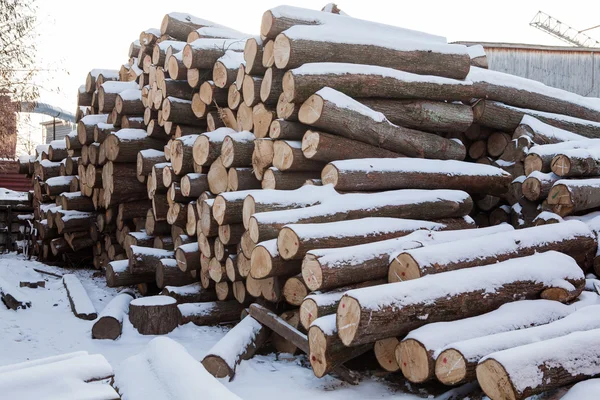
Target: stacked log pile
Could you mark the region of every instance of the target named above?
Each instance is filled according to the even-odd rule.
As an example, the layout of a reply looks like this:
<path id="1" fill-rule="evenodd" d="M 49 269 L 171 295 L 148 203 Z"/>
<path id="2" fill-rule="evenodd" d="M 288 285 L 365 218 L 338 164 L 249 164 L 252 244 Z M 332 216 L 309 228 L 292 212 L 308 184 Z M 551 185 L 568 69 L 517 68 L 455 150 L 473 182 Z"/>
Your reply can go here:
<path id="1" fill-rule="evenodd" d="M 439 354 L 450 343 L 553 322 L 575 308 L 560 303 L 585 303 L 585 274 L 595 266 L 599 229 L 595 214 L 584 215 L 600 206 L 599 172 L 600 102 L 532 81 L 486 70 L 484 54 L 461 45 L 447 44 L 445 38 L 326 12 L 284 6 L 265 11 L 258 37 L 185 14 L 166 14 L 160 28 L 143 31 L 130 48 L 130 60 L 118 71 L 92 70 L 78 95 L 79 128 L 33 164 L 40 258 L 94 252 L 93 266 L 105 270 L 109 287 L 136 286 L 143 296 L 161 293 L 176 300 L 179 323 L 217 324 L 241 321 L 210 351 L 202 363 L 214 376 L 233 378 L 237 364 L 271 342 L 279 352 L 307 352 L 316 377 L 331 373 L 349 381 L 344 363 L 374 353 L 383 370 L 402 373 L 412 383 L 424 383 L 437 377 Z M 134 325 L 142 333 L 164 333 L 174 328 L 174 302 L 158 299 L 135 302 Z M 486 393 L 496 400 L 495 383 L 507 380 L 497 370 L 509 356 L 485 359 L 481 371 L 473 359 L 465 360 L 464 383 L 478 378 Z M 440 323 L 460 327 L 466 319 L 495 328 L 468 333 L 457 327 L 444 343 L 442 328 L 420 339 L 419 331 Z M 493 323 L 517 299 L 533 310 L 517 322 Z M 514 399 L 574 382 L 561 376 L 530 391 L 514 384 Z M 543 305 L 562 310 L 544 318 Z M 532 362 L 543 362 L 532 349 Z M 508 363 L 505 375 L 516 373 Z"/>

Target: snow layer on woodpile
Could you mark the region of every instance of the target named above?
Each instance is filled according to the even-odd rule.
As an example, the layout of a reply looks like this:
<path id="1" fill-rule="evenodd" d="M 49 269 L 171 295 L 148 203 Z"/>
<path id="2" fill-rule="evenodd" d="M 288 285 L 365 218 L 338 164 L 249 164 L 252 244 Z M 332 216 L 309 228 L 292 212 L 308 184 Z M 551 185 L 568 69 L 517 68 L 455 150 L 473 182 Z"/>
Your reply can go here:
<path id="1" fill-rule="evenodd" d="M 550 251 L 531 256 L 514 259 L 494 264 L 430 275 L 413 280 L 351 290 L 346 294 L 358 300 L 363 310 L 379 310 L 386 307 L 393 307 L 398 309 L 415 304 L 428 303 L 430 304 L 441 297 L 456 296 L 466 293 L 483 290 L 485 295 L 494 293 L 505 284 L 517 281 L 532 281 L 547 287 L 560 288 L 570 291 L 576 289 L 567 279 L 583 279 L 583 272 L 572 258 L 559 252 Z"/>
<path id="2" fill-rule="evenodd" d="M 568 188 L 573 187 L 581 187 L 586 188 L 584 187 L 600 188 L 600 178 L 591 178 L 589 179 L 562 179 L 554 183 L 554 186 L 560 185 L 564 185 Z"/>
<path id="3" fill-rule="evenodd" d="M 85 125 L 94 125 L 100 123 L 106 123 L 108 116 L 108 114 L 96 114 L 94 115 L 88 115 L 83 117 L 83 118 L 79 121 Z"/>
<path id="4" fill-rule="evenodd" d="M 131 305 L 138 306 L 163 306 L 177 303 L 175 299 L 169 296 L 159 295 L 155 296 L 149 296 L 141 298 L 136 299 L 131 302 Z"/>
<path id="5" fill-rule="evenodd" d="M 47 168 L 56 167 L 61 165 L 61 163 L 59 162 L 54 162 L 47 159 L 44 159 L 39 162 L 42 167 Z"/>
<path id="6" fill-rule="evenodd" d="M 182 22 L 189 22 L 196 25 L 216 27 L 224 27 L 221 25 L 208 20 L 196 17 L 187 13 L 179 12 L 172 12 L 167 15 L 173 19 L 178 20 Z"/>
<path id="7" fill-rule="evenodd" d="M 124 101 L 128 101 L 141 100 L 142 96 L 142 91 L 139 89 L 128 89 L 119 93 L 119 97 Z"/>
<path id="8" fill-rule="evenodd" d="M 54 149 L 66 149 L 66 143 L 65 139 L 60 139 L 58 140 L 54 140 L 49 143 L 49 147 L 50 146 Z"/>
<path id="9" fill-rule="evenodd" d="M 56 176 L 58 177 L 53 177 L 46 180 L 46 184 L 52 186 L 57 185 L 55 186 L 69 185 L 71 182 L 75 177 L 73 176 Z"/>
<path id="10" fill-rule="evenodd" d="M 221 63 L 227 68 L 238 68 L 241 63 L 245 65 L 245 61 L 243 52 L 228 50 L 222 57 L 217 60 Z"/>
<path id="11" fill-rule="evenodd" d="M 458 80 L 430 75 L 422 75 L 396 70 L 391 68 L 376 66 L 359 64 L 339 63 L 308 63 L 291 70 L 294 75 L 319 75 L 324 74 L 343 75 L 347 74 L 368 75 L 373 75 L 395 79 L 406 82 L 413 83 L 424 83 L 444 85 L 455 85 L 470 86 L 474 83 L 468 80 Z"/>
<path id="12" fill-rule="evenodd" d="M 486 54 L 483 46 L 481 45 L 472 45 L 474 46 L 469 46 L 467 47 L 467 51 L 471 59 L 473 59 L 481 57 L 486 57 Z"/>
<path id="13" fill-rule="evenodd" d="M 578 383 L 571 388 L 560 400 L 597 400 L 600 393 L 600 379 L 590 379 L 585 381 Z"/>
<path id="14" fill-rule="evenodd" d="M 559 128 L 553 126 L 543 122 L 529 115 L 524 115 L 520 123 L 522 125 L 526 125 L 530 127 L 535 133 L 542 133 L 546 136 L 562 141 L 585 140 L 585 137 L 563 129 Z"/>
<path id="15" fill-rule="evenodd" d="M 257 190 L 253 193 L 247 195 L 252 196 L 257 203 L 263 202 L 270 203 L 275 203 L 283 205 L 303 205 L 307 206 L 312 205 L 330 200 L 334 201 L 341 195 L 336 192 L 332 185 L 318 186 L 308 185 L 310 186 L 304 186 L 295 190 L 279 190 L 273 189 L 261 190 Z"/>
<path id="16" fill-rule="evenodd" d="M 336 314 L 332 314 L 324 316 L 318 318 L 311 323 L 311 327 L 315 326 L 319 328 L 325 335 L 332 335 L 337 332 L 336 319 Z"/>
<path id="17" fill-rule="evenodd" d="M 202 136 L 206 136 L 209 140 L 209 141 L 213 141 L 222 142 L 225 138 L 226 136 L 238 134 L 235 130 L 227 127 L 221 127 L 211 132 L 207 132 L 202 134 Z"/>
<path id="18" fill-rule="evenodd" d="M 119 72 L 118 70 L 104 69 L 93 69 L 90 71 L 90 75 L 97 79 L 100 74 L 104 77 L 107 78 L 118 78 L 119 76 Z"/>
<path id="19" fill-rule="evenodd" d="M 178 305 L 179 310 L 182 316 L 195 316 L 193 315 L 200 316 L 209 315 L 216 306 L 215 302 L 204 302 L 202 303 L 187 303 Z"/>
<path id="20" fill-rule="evenodd" d="M 235 142 L 251 142 L 255 140 L 256 138 L 254 134 L 248 131 L 242 131 L 237 133 L 229 135 L 227 136 L 229 137 Z"/>
<path id="21" fill-rule="evenodd" d="M 125 128 L 111 134 L 115 136 L 121 141 L 141 140 L 147 137 L 147 132 L 143 129 Z"/>
<path id="22" fill-rule="evenodd" d="M 106 317 L 112 317 L 118 320 L 118 321 L 122 321 L 124 315 L 128 315 L 129 305 L 134 298 L 135 300 L 135 294 L 128 289 L 126 289 L 113 298 L 108 304 L 102 311 L 99 315 L 99 318 Z"/>
<path id="23" fill-rule="evenodd" d="M 104 82 L 101 86 L 105 93 L 109 93 L 118 94 L 128 89 L 139 89 L 139 84 L 134 81 L 129 82 L 117 81 L 110 81 Z"/>
<path id="24" fill-rule="evenodd" d="M 441 173 L 451 176 L 495 176 L 497 177 L 510 176 L 508 172 L 494 166 L 454 160 L 437 160 L 404 158 L 368 158 L 364 159 L 358 159 L 334 161 L 330 163 L 342 171 L 361 172 L 371 173 L 372 172 L 409 172 L 432 173 Z"/>
<path id="25" fill-rule="evenodd" d="M 189 44 L 193 50 L 219 50 L 223 49 L 243 51 L 244 50 L 246 39 L 217 39 L 201 38 L 189 43 Z"/>
<path id="26" fill-rule="evenodd" d="M 199 293 L 203 291 L 204 290 L 199 282 L 187 285 L 178 287 L 176 286 L 165 286 L 164 290 L 168 291 L 169 293 L 173 293 L 179 295 L 191 295 Z"/>
<path id="27" fill-rule="evenodd" d="M 140 150 L 140 153 L 145 157 L 159 157 L 164 156 L 164 152 L 159 150 L 151 149 L 146 149 L 144 150 Z"/>

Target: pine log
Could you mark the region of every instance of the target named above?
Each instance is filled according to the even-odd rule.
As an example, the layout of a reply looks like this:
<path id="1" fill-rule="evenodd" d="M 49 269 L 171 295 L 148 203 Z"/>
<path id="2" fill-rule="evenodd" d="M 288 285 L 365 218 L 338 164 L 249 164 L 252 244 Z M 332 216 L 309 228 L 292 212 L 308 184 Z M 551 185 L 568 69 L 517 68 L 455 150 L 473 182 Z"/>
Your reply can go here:
<path id="1" fill-rule="evenodd" d="M 263 43 L 259 40 L 255 38 L 250 38 L 246 41 L 243 53 L 245 64 L 245 73 L 252 75 L 258 75 L 264 73 L 265 69 L 262 62 L 263 56 Z"/>
<path id="2" fill-rule="evenodd" d="M 400 343 L 398 339 L 394 337 L 388 338 L 379 340 L 374 343 L 374 353 L 380 367 L 389 372 L 397 372 L 400 368 L 395 356 L 395 352 L 396 346 Z"/>
<path id="3" fill-rule="evenodd" d="M 257 242 L 271 239 L 277 237 L 279 230 L 285 225 L 291 223 L 319 223 L 364 218 L 369 216 L 392 217 L 432 219 L 461 217 L 467 214 L 472 209 L 472 199 L 465 193 L 460 191 L 412 190 L 407 191 L 400 190 L 371 194 L 350 194 L 335 196 L 322 204 L 300 209 L 255 214 L 250 218 L 248 226 L 253 241 Z"/>
<path id="4" fill-rule="evenodd" d="M 414 383 L 423 383 L 434 377 L 436 360 L 439 350 L 451 343 L 513 331 L 551 323 L 570 314 L 574 309 L 558 302 L 546 300 L 526 300 L 505 304 L 498 309 L 482 315 L 455 321 L 433 323 L 419 328 L 409 333 L 396 348 L 395 353 L 403 374 L 408 380 Z M 440 361 L 440 373 L 444 363 L 443 357 Z M 451 369 L 446 367 L 446 372 L 452 373 Z M 448 382 L 447 377 L 444 382 Z"/>
<path id="5" fill-rule="evenodd" d="M 254 148 L 255 135 L 249 132 L 241 132 L 232 135 L 228 135 L 223 139 L 220 152 L 221 156 L 221 160 L 225 168 L 238 167 L 249 167 L 252 163 L 252 155 Z"/>
<path id="6" fill-rule="evenodd" d="M 154 165 L 166 162 L 166 160 L 164 156 L 164 152 L 157 150 L 150 149 L 146 150 L 142 150 L 138 152 L 136 163 L 137 173 L 139 175 L 150 175 L 152 171 Z"/>
<path id="7" fill-rule="evenodd" d="M 531 201 L 537 201 L 544 200 L 548 195 L 553 184 L 561 178 L 553 173 L 543 173 L 539 171 L 534 171 L 528 175 L 522 185 L 522 192 L 525 197 L 526 198 Z"/>
<path id="8" fill-rule="evenodd" d="M 210 191 L 211 192 L 216 195 L 226 191 L 227 189 L 227 180 L 228 174 L 227 170 L 223 165 L 220 155 L 211 165 L 207 175 L 208 183 Z"/>
<path id="9" fill-rule="evenodd" d="M 552 207 L 553 212 L 563 217 L 581 211 L 590 210 L 600 206 L 600 179 L 593 178 L 591 179 L 580 179 L 566 180 L 562 179 L 555 182 L 549 192 L 547 200 L 548 205 Z"/>
<path id="10" fill-rule="evenodd" d="M 301 270 L 301 260 L 292 260 L 286 261 L 281 258 L 277 249 L 277 240 L 274 239 L 258 243 L 252 252 L 250 275 L 255 279 L 263 279 L 278 276 L 290 276 L 298 274 Z"/>
<path id="11" fill-rule="evenodd" d="M 268 329 L 253 318 L 247 315 L 218 342 L 210 349 L 202 361 L 203 365 L 209 373 L 218 378 L 223 378 L 228 376 L 230 380 L 234 378 L 236 366 L 243 360 L 249 359 L 262 347 L 266 344 L 268 337 Z M 233 343 L 238 344 L 232 346 Z"/>
<path id="12" fill-rule="evenodd" d="M 583 273 L 571 257 L 552 251 L 492 265 L 448 272 L 444 275 L 435 275 L 407 282 L 400 282 L 376 287 L 351 290 L 342 298 L 338 307 L 337 318 L 340 339 L 346 346 L 355 346 L 394 336 L 402 336 L 410 331 L 427 323 L 438 322 L 470 317 L 492 311 L 499 306 L 516 298 L 532 299 L 541 297 L 547 299 L 567 301 L 578 296 L 583 287 Z M 493 281 L 494 292 L 490 293 L 490 276 L 496 277 Z M 407 292 L 413 296 L 407 300 L 400 300 L 406 298 Z M 432 293 L 429 289 L 434 286 L 438 289 Z M 486 298 L 480 295 L 487 291 Z M 424 320 L 423 315 L 429 316 Z"/>
<path id="13" fill-rule="evenodd" d="M 303 186 L 305 181 L 309 179 L 314 179 L 319 172 L 313 171 L 301 171 L 283 172 L 274 167 L 271 167 L 264 172 L 262 182 L 262 189 L 292 190 L 297 189 Z"/>
<path id="14" fill-rule="evenodd" d="M 172 251 L 155 249 L 151 248 L 132 245 L 128 253 L 129 259 L 129 271 L 134 274 L 151 272 L 155 276 L 158 265 L 161 259 L 174 258 L 174 252 Z"/>
<path id="15" fill-rule="evenodd" d="M 600 367 L 592 354 L 596 353 L 599 329 L 582 332 L 575 332 L 565 336 L 548 340 L 543 342 L 529 344 L 515 349 L 509 349 L 491 354 L 476 367 L 477 379 L 484 392 L 492 398 L 503 398 L 520 400 L 536 394 L 597 376 L 600 371 Z M 523 381 L 522 374 L 533 374 L 536 378 L 531 381 Z M 551 363 L 552 368 L 543 368 Z"/>
<path id="16" fill-rule="evenodd" d="M 182 272 L 188 272 L 194 270 L 200 269 L 200 251 L 197 243 L 192 242 L 177 247 L 175 251 L 175 258 L 177 262 L 177 265 Z"/>
<path id="17" fill-rule="evenodd" d="M 239 52 L 231 50 L 227 50 L 225 54 L 216 61 L 213 68 L 213 80 L 216 86 L 220 88 L 228 88 L 235 87 L 234 83 L 236 79 L 238 70 L 240 63 L 244 62 L 245 52 Z M 248 46 L 248 44 L 252 39 L 248 39 L 245 45 L 245 50 Z"/>
<path id="18" fill-rule="evenodd" d="M 551 163 L 551 170 L 557 175 L 563 177 L 594 177 L 600 175 L 600 167 L 598 166 L 600 159 L 597 148 L 593 148 L 589 149 L 580 149 L 566 150 L 554 157 Z"/>
<path id="19" fill-rule="evenodd" d="M 254 173 L 258 180 L 262 181 L 264 173 L 272 164 L 273 158 L 273 140 L 271 139 L 261 138 L 263 139 L 257 139 L 253 142 L 255 147 L 252 156 L 252 166 Z"/>
<path id="20" fill-rule="evenodd" d="M 208 166 L 214 162 L 220 155 L 223 142 L 228 135 L 231 135 L 237 133 L 233 129 L 224 127 L 214 130 L 216 131 L 205 133 L 197 137 L 193 145 L 193 158 L 196 163 L 203 166 Z"/>
<path id="21" fill-rule="evenodd" d="M 436 135 L 400 127 L 392 124 L 380 113 L 375 112 L 340 92 L 325 87 L 308 99 L 301 107 L 299 116 L 300 122 L 336 133 L 348 138 L 384 148 L 402 154 L 413 157 L 464 160 L 466 151 L 461 143 L 442 138 Z M 352 110 L 348 108 L 348 104 L 352 104 Z M 341 119 L 347 122 L 341 125 Z M 374 132 L 369 135 L 365 132 Z"/>
<path id="22" fill-rule="evenodd" d="M 92 115 L 86 116 L 80 120 L 77 124 L 77 141 L 73 140 L 69 140 L 69 149 L 79 149 L 82 145 L 86 145 L 91 144 L 94 140 L 94 133 L 95 127 L 99 124 L 106 124 L 108 115 L 106 114 L 99 114 L 97 115 Z"/>
<path id="23" fill-rule="evenodd" d="M 274 153 L 273 162 L 273 166 L 281 171 L 320 171 L 324 165 L 321 161 L 305 157 L 302 150 L 303 143 L 299 141 L 293 141 L 275 140 L 273 148 Z"/>
<path id="24" fill-rule="evenodd" d="M 262 186 L 260 181 L 256 177 L 253 172 L 252 168 L 230 168 L 228 171 L 228 191 L 232 192 L 237 191 L 243 191 L 247 190 L 260 189 Z"/>
<path id="25" fill-rule="evenodd" d="M 199 39 L 186 44 L 183 50 L 183 63 L 186 68 L 212 69 L 219 58 L 223 57 L 227 50 L 234 51 L 243 51 L 245 44 L 245 40 L 233 39 Z"/>
<path id="26" fill-rule="evenodd" d="M 286 140 L 302 140 L 305 134 L 310 127 L 298 122 L 289 121 L 282 119 L 277 119 L 271 122 L 269 133 L 269 137 L 273 139 Z"/>
<path id="27" fill-rule="evenodd" d="M 180 325 L 181 325 L 191 322 L 196 325 L 200 326 L 209 325 L 214 325 L 227 322 L 238 321 L 240 317 L 240 314 L 243 309 L 243 306 L 234 300 L 224 302 L 220 301 L 214 302 L 192 303 L 181 304 L 178 306 L 180 314 Z"/>
<path id="28" fill-rule="evenodd" d="M 187 303 L 212 302 L 216 300 L 216 295 L 214 291 L 210 290 L 206 290 L 201 287 L 200 283 L 194 283 L 184 286 L 166 286 L 163 290 L 161 294 L 172 297 L 176 300 L 178 304 Z"/>
<path id="29" fill-rule="evenodd" d="M 384 279 L 388 273 L 390 256 L 404 250 L 412 249 L 424 246 L 436 245 L 447 242 L 475 237 L 514 229 L 509 225 L 498 226 L 476 229 L 464 229 L 439 232 L 427 231 L 417 231 L 403 237 L 353 246 L 309 251 L 303 260 L 302 273 L 305 282 L 310 290 L 326 290 L 371 280 Z"/>
<path id="30" fill-rule="evenodd" d="M 131 301 L 129 308 L 129 319 L 132 324 L 138 331 L 141 335 L 163 335 L 169 333 L 177 327 L 178 323 L 178 312 L 176 300 L 168 296 L 159 296 L 161 295 L 141 298 Z"/>
<path id="31" fill-rule="evenodd" d="M 242 102 L 238 108 L 236 114 L 236 128 L 235 126 L 236 131 L 253 131 L 253 107 L 248 106 Z"/>
<path id="32" fill-rule="evenodd" d="M 147 136 L 145 131 L 141 129 L 121 129 L 121 130 L 108 136 L 103 144 L 105 147 L 108 160 L 115 162 L 128 162 L 133 163 L 137 162 L 137 154 L 140 149 L 149 149 L 162 150 L 164 143 L 156 139 L 151 138 Z"/>
<path id="33" fill-rule="evenodd" d="M 217 87 L 213 81 L 205 81 L 200 87 L 200 99 L 207 105 L 227 106 L 227 99 L 228 91 L 229 90 Z"/>
<path id="34" fill-rule="evenodd" d="M 195 141 L 200 135 L 185 135 L 173 141 L 171 148 L 171 164 L 176 175 L 180 176 L 194 171 L 193 146 Z"/>
<path id="35" fill-rule="evenodd" d="M 122 291 L 110 301 L 100 314 L 98 319 L 94 324 L 92 328 L 92 338 L 97 339 L 108 339 L 115 340 L 121 335 L 124 316 L 127 314 L 130 302 L 135 298 L 135 293 L 128 289 Z"/>
<path id="36" fill-rule="evenodd" d="M 208 199 L 200 202 L 200 214 L 199 212 L 200 220 L 200 232 L 198 232 L 198 236 L 201 233 L 207 237 L 213 237 L 218 235 L 218 224 L 213 215 L 212 209 L 215 199 Z"/>
<path id="37" fill-rule="evenodd" d="M 282 84 L 283 76 L 285 71 L 271 67 L 267 69 L 262 80 L 260 90 L 260 98 L 262 103 L 272 105 L 276 104 L 280 95 L 282 92 Z"/>
<path id="38" fill-rule="evenodd" d="M 172 259 L 163 259 L 157 264 L 156 273 L 156 284 L 161 290 L 167 286 L 182 286 L 194 283 L 197 279 L 192 278 L 189 273 L 185 273 L 178 267 L 179 261 Z"/>
<path id="39" fill-rule="evenodd" d="M 294 306 L 301 306 L 304 299 L 309 293 L 308 289 L 304 283 L 301 274 L 288 278 L 285 282 L 283 289 L 283 295 L 287 303 Z"/>

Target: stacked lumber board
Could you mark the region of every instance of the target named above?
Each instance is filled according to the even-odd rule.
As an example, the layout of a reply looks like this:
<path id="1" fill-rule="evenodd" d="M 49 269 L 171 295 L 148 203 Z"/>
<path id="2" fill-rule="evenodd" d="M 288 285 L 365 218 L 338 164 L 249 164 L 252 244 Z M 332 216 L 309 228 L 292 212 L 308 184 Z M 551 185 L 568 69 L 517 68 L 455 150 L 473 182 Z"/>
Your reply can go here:
<path id="1" fill-rule="evenodd" d="M 234 378 L 235 366 L 272 342 L 278 352 L 307 353 L 316 377 L 331 374 L 352 382 L 345 364 L 353 360 L 364 363 L 374 353 L 382 369 L 403 374 L 409 382 L 426 385 L 437 376 L 438 351 L 449 344 L 561 321 L 577 309 L 595 304 L 596 293 L 584 292 L 586 274 L 594 271 L 598 245 L 598 220 L 593 212 L 600 204 L 594 143 L 600 138 L 600 100 L 583 97 L 536 82 L 487 70 L 481 49 L 449 44 L 441 37 L 340 15 L 337 6 L 318 11 L 282 6 L 264 12 L 260 35 L 254 36 L 183 13 L 166 14 L 159 29 L 147 29 L 130 46 L 129 61 L 118 70 L 92 70 L 79 92 L 79 128 L 65 140 L 66 153 L 55 151 L 31 164 L 36 186 L 38 226 L 48 228 L 38 240 L 59 255 L 93 251 L 93 266 L 106 272 L 107 286 L 136 286 L 142 295 L 162 295 L 128 302 L 131 323 L 143 334 L 164 334 L 179 324 L 237 324 L 203 359 L 204 367 L 215 376 Z M 519 370 L 508 362 L 505 376 L 497 372 L 508 356 L 486 361 L 489 353 L 464 361 L 464 383 L 477 379 L 487 394 L 498 399 L 494 385 Z M 524 390 L 515 382 L 512 399 L 575 382 L 560 376 L 551 385 L 544 379 L 537 388 Z M 531 310 L 515 319 L 510 306 Z M 542 363 L 539 352 L 531 351 L 531 363 Z M 453 330 L 446 343 L 438 336 L 447 330 Z M 577 380 L 594 375 L 594 371 L 577 375 Z"/>

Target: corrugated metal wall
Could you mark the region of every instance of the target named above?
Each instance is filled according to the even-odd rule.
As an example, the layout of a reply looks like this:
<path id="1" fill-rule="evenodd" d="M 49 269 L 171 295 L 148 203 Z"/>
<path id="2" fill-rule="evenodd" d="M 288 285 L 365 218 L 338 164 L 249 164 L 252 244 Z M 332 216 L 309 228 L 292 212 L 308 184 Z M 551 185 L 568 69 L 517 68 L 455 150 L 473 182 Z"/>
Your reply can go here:
<path id="1" fill-rule="evenodd" d="M 16 191 L 21 191 L 26 192 L 32 189 L 32 184 L 31 179 L 24 175 L 18 173 L 18 163 L 15 161 L 0 160 L 0 187 Z"/>
<path id="2" fill-rule="evenodd" d="M 56 127 L 56 140 L 62 139 L 69 133 L 75 128 L 69 125 L 61 125 L 57 124 Z M 49 125 L 44 127 L 46 144 L 50 143 L 53 139 L 53 129 L 52 125 Z"/>
<path id="3" fill-rule="evenodd" d="M 600 97 L 600 50 L 596 52 L 588 51 L 566 51 L 488 47 L 484 44 L 490 69 L 508 73 L 542 82 L 550 86 L 567 90 L 585 96 Z"/>

